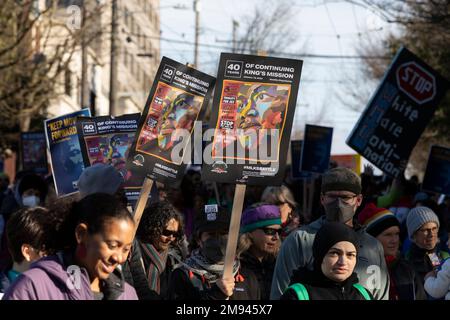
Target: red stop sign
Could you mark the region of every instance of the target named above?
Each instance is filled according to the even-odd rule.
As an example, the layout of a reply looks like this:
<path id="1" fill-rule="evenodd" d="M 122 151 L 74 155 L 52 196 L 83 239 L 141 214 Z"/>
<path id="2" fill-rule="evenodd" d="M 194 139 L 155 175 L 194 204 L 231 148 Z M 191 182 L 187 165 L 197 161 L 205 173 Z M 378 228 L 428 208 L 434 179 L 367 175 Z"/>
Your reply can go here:
<path id="1" fill-rule="evenodd" d="M 397 69 L 396 74 L 397 82 L 400 90 L 410 97 L 413 100 L 419 104 L 422 104 L 431 101 L 434 97 L 436 93 L 436 84 L 435 77 L 415 62 L 411 61 L 403 64 Z"/>

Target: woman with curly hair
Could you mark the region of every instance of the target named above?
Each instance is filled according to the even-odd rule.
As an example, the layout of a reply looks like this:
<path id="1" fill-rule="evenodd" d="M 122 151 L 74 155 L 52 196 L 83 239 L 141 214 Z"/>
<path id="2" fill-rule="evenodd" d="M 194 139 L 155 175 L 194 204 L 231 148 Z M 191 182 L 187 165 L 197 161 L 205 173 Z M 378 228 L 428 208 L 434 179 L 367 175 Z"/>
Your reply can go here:
<path id="1" fill-rule="evenodd" d="M 181 246 L 184 239 L 184 231 L 182 218 L 179 212 L 167 201 L 164 201 L 152 204 L 144 210 L 136 235 L 133 245 L 132 252 L 127 262 L 124 267 L 126 281 L 134 286 L 140 300 L 159 299 L 167 299 L 167 291 L 172 271 L 183 259 L 183 255 L 181 250 Z"/>

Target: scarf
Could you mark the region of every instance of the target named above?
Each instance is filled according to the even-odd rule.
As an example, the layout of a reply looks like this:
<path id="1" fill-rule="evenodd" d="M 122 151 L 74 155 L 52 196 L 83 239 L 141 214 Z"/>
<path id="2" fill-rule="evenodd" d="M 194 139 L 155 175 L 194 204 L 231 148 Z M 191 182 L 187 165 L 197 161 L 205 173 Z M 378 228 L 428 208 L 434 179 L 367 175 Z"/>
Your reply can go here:
<path id="1" fill-rule="evenodd" d="M 212 264 L 203 256 L 201 254 L 199 249 L 195 249 L 192 253 L 190 257 L 182 264 L 184 267 L 208 281 L 210 284 L 215 283 L 218 279 L 222 277 L 224 268 L 224 264 Z M 239 260 L 235 259 L 233 266 L 233 277 L 235 277 L 238 273 L 240 266 Z"/>
<path id="2" fill-rule="evenodd" d="M 389 300 L 399 300 L 399 295 L 397 289 L 396 282 L 394 276 L 394 269 L 397 264 L 397 258 L 398 257 L 389 255 L 384 257 L 388 268 L 390 284 L 389 289 Z"/>
<path id="3" fill-rule="evenodd" d="M 160 295 L 160 276 L 164 271 L 166 267 L 167 258 L 168 254 L 168 250 L 161 253 L 158 252 L 153 245 L 145 243 L 140 243 L 142 250 L 142 254 L 144 259 L 149 262 L 148 264 L 147 277 L 150 289 L 155 291 Z"/>

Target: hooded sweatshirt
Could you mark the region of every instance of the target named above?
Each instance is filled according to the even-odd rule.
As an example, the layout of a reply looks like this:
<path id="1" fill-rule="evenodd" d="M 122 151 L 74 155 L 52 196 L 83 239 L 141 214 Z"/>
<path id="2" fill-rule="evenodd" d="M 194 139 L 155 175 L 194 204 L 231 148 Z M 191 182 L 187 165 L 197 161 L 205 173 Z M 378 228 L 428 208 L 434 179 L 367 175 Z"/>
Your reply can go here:
<path id="1" fill-rule="evenodd" d="M 91 289 L 89 277 L 86 269 L 73 265 L 66 266 L 63 262 L 62 255 L 56 255 L 43 258 L 32 264 L 31 268 L 19 276 L 15 282 L 11 285 L 5 293 L 3 300 L 94 300 L 94 295 Z M 111 300 L 137 300 L 138 298 L 134 289 L 124 281 L 120 271 L 117 268 L 102 285 L 104 299 Z"/>

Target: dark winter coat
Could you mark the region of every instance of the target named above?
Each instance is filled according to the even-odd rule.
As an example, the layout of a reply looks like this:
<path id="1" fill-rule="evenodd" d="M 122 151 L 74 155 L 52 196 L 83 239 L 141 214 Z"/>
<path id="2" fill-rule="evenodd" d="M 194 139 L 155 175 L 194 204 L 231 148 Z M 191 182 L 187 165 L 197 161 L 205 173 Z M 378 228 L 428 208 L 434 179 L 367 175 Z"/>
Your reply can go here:
<path id="1" fill-rule="evenodd" d="M 408 260 L 420 277 L 422 284 L 424 283 L 424 278 L 427 273 L 433 270 L 433 266 L 431 261 L 428 255 L 429 252 L 427 250 L 420 248 L 414 243 L 412 243 L 410 248 L 405 255 L 406 259 Z M 449 253 L 444 251 L 440 251 L 437 245 L 434 251 L 439 255 L 440 260 L 443 260 L 449 257 Z"/>
<path id="2" fill-rule="evenodd" d="M 225 300 L 227 297 L 215 283 L 210 283 L 199 275 L 191 272 L 184 266 L 175 269 L 172 274 L 169 292 L 170 299 L 175 300 Z M 258 280 L 252 271 L 241 268 L 235 278 L 236 281 L 233 295 L 230 298 L 230 300 L 260 300 L 260 296 Z"/>
<path id="3" fill-rule="evenodd" d="M 353 285 L 358 283 L 358 278 L 355 272 L 349 278 L 342 282 L 335 282 L 327 278 L 320 272 L 311 271 L 305 268 L 303 268 L 296 271 L 292 277 L 290 285 L 296 283 L 300 283 L 304 285 L 309 295 L 309 300 L 366 300 L 362 295 Z M 281 300 L 298 300 L 297 293 L 291 288 L 289 287 L 281 297 Z M 367 291 L 371 299 L 373 299 L 372 295 Z"/>
<path id="4" fill-rule="evenodd" d="M 401 257 L 391 261 L 387 261 L 387 263 L 390 279 L 390 293 L 389 300 L 427 300 L 422 281 L 419 275 L 408 261 Z"/>
<path id="5" fill-rule="evenodd" d="M 257 279 L 259 285 L 259 289 L 261 293 L 261 300 L 269 300 L 272 281 L 275 265 L 276 262 L 275 257 L 264 258 L 261 262 L 255 257 L 248 252 L 242 254 L 240 259 L 242 267 L 251 270 L 255 275 Z"/>

